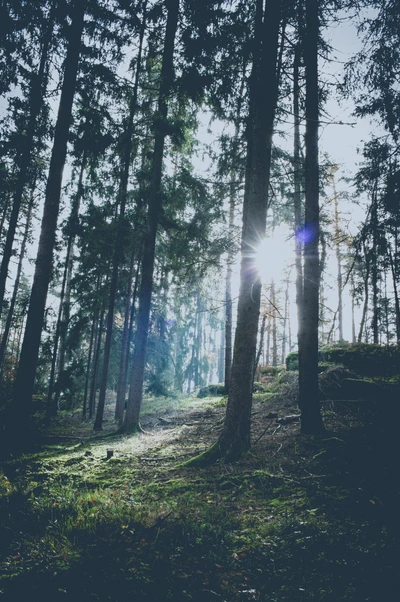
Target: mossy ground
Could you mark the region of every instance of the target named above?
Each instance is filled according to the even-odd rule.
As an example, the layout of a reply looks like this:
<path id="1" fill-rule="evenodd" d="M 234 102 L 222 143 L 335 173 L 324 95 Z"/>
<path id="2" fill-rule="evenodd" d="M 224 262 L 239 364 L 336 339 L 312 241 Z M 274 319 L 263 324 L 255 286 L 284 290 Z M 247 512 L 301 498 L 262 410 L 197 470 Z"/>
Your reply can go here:
<path id="1" fill-rule="evenodd" d="M 323 438 L 300 436 L 298 422 L 279 421 L 298 410 L 284 395 L 273 397 L 267 392 L 256 396 L 253 411 L 253 446 L 251 452 L 234 464 L 217 464 L 203 469 L 177 468 L 180 463 L 208 448 L 217 438 L 225 412 L 222 399 L 149 400 L 142 420 L 146 433 L 131 437 L 112 435 L 116 427 L 110 418 L 102 434 L 94 436 L 91 423 L 80 423 L 77 416 L 65 416 L 55 422 L 37 452 L 3 462 L 0 487 L 0 599 L 12 602 L 25 599 L 79 601 L 98 600 L 154 602 L 193 600 L 197 602 L 261 600 L 271 602 L 394 601 L 400 599 L 400 590 L 397 580 L 400 523 L 398 516 L 400 489 L 397 458 L 398 408 L 382 400 L 322 402 L 327 433 Z M 113 450 L 113 457 L 107 460 L 107 450 Z"/>

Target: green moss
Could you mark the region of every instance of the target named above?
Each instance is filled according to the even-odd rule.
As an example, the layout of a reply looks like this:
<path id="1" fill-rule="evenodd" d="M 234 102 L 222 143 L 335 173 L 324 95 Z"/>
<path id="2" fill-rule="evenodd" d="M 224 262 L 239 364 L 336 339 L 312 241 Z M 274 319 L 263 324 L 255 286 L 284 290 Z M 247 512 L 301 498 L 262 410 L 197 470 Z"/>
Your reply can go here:
<path id="1" fill-rule="evenodd" d="M 400 368 L 400 347 L 397 345 L 384 346 L 369 344 L 350 344 L 342 342 L 342 343 L 335 345 L 321 347 L 319 351 L 319 360 L 320 372 L 324 371 L 332 365 L 342 365 L 346 368 L 362 376 L 371 376 L 392 377 L 399 374 Z M 291 352 L 286 359 L 286 365 L 288 371 L 298 370 L 298 352 Z"/>
<path id="2" fill-rule="evenodd" d="M 388 583 L 394 574 L 393 561 L 399 549 L 385 525 L 396 517 L 397 507 L 391 500 L 397 499 L 397 460 L 393 453 L 393 473 L 389 464 L 377 464 L 377 452 L 392 441 L 395 450 L 396 439 L 369 437 L 365 427 L 360 433 L 344 428 L 326 439 L 297 437 L 289 432 L 263 450 L 257 446 L 239 462 L 227 465 L 219 463 L 204 470 L 192 470 L 181 464 L 177 471 L 174 463 L 197 448 L 190 435 L 183 439 L 178 428 L 171 434 L 159 432 L 160 440 L 146 435 L 92 440 L 83 445 L 60 446 L 7 462 L 1 479 L 7 476 L 13 492 L 5 491 L 0 535 L 3 547 L 1 588 L 5 599 L 28 599 L 33 590 L 42 599 L 121 601 L 131 599 L 147 601 L 181 600 L 206 601 L 214 599 L 238 601 L 247 599 L 321 602 L 396 599 Z M 191 400 L 194 407 L 214 407 L 216 401 Z M 106 462 L 107 448 L 114 447 L 114 457 Z M 377 383 L 368 379 L 366 387 Z M 279 380 L 283 385 L 288 373 Z M 360 417 L 356 411 L 350 420 Z"/>
<path id="3" fill-rule="evenodd" d="M 201 387 L 198 392 L 197 395 L 198 398 L 203 398 L 213 396 L 221 396 L 226 394 L 226 390 L 224 384 L 211 384 L 205 387 Z"/>
<path id="4" fill-rule="evenodd" d="M 295 371 L 299 370 L 298 357 L 298 353 L 296 352 L 290 352 L 286 357 L 286 369 L 289 371 Z"/>

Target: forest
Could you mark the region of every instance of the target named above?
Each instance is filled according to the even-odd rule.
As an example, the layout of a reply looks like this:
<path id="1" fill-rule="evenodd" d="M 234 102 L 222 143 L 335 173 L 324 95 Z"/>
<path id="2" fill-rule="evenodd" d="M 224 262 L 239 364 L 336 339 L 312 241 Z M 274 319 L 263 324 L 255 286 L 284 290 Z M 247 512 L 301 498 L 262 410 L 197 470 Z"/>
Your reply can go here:
<path id="1" fill-rule="evenodd" d="M 400 554 L 400 486 L 396 444 L 400 393 L 400 3 L 390 0 L 0 0 L 0 600 L 15 602 L 30 598 L 72 601 L 147 601 L 390 602 L 400 599 L 396 562 Z"/>

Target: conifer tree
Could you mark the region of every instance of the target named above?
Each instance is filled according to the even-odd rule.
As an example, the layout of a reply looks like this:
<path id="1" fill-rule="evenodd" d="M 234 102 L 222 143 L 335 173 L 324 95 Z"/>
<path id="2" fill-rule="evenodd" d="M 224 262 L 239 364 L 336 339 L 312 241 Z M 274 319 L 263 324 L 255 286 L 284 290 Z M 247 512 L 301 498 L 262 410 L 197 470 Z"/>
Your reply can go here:
<path id="1" fill-rule="evenodd" d="M 144 243 L 141 282 L 135 344 L 133 359 L 133 368 L 127 408 L 123 428 L 125 432 L 136 432 L 140 427 L 139 420 L 143 389 L 146 350 L 149 324 L 152 291 L 156 236 L 159 217 L 162 205 L 161 184 L 164 149 L 166 134 L 166 122 L 168 114 L 168 106 L 167 101 L 173 82 L 173 64 L 175 37 L 178 23 L 179 7 L 179 0 L 166 0 L 166 7 L 168 11 L 161 71 L 157 114 L 154 121 L 154 146 L 148 196 L 148 208 L 146 228 Z"/>
<path id="2" fill-rule="evenodd" d="M 29 417 L 42 329 L 48 288 L 50 280 L 61 192 L 63 170 L 66 158 L 67 146 L 81 47 L 81 40 L 84 24 L 85 4 L 83 0 L 74 0 L 71 5 L 71 22 L 58 115 L 55 129 L 52 153 L 46 189 L 45 201 L 37 259 L 23 343 L 14 387 L 11 418 L 9 426 L 10 441 L 18 445 L 26 444 L 29 432 Z"/>
<path id="3" fill-rule="evenodd" d="M 281 2 L 268 3 L 265 9 L 263 1 L 257 0 L 256 7 L 253 47 L 253 62 L 251 75 L 247 141 L 247 158 L 243 213 L 240 284 L 237 320 L 229 395 L 224 427 L 218 441 L 206 452 L 197 458 L 191 459 L 191 464 L 202 464 L 213 461 L 221 456 L 226 460 L 234 460 L 250 448 L 250 426 L 253 379 L 258 327 L 261 289 L 261 283 L 255 265 L 255 255 L 265 233 L 271 159 L 273 129 L 278 93 L 278 42 L 281 19 Z M 268 95 L 266 91 L 265 82 L 268 82 Z"/>
<path id="4" fill-rule="evenodd" d="M 29 100 L 29 114 L 21 145 L 21 155 L 19 161 L 19 169 L 15 184 L 12 206 L 3 253 L 0 270 L 0 316 L 2 311 L 10 260 L 24 191 L 29 179 L 33 151 L 38 118 L 44 101 L 44 96 L 47 85 L 49 55 L 52 41 L 55 16 L 55 3 L 53 0 L 48 18 L 43 21 L 39 64 L 36 72 L 32 70 L 28 96 Z"/>

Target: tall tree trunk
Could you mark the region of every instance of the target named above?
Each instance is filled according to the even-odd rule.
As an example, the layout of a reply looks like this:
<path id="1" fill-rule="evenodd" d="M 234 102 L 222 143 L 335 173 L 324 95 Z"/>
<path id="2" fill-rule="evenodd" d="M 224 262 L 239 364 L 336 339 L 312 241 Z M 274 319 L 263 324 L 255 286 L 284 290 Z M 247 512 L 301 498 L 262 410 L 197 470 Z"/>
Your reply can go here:
<path id="1" fill-rule="evenodd" d="M 225 365 L 224 382 L 226 394 L 229 392 L 229 385 L 231 372 L 232 356 L 232 275 L 233 249 L 228 252 L 225 288 Z M 235 172 L 232 170 L 230 189 L 229 212 L 229 232 L 231 236 L 233 234 L 234 224 L 235 198 L 235 192 L 233 180 Z M 238 135 L 236 132 L 236 139 Z"/>
<path id="2" fill-rule="evenodd" d="M 132 364 L 132 360 L 131 345 L 133 341 L 134 335 L 134 328 L 136 313 L 136 304 L 138 295 L 138 291 L 140 280 L 141 272 L 140 274 L 141 264 L 140 260 L 139 258 L 137 265 L 135 277 L 134 290 L 133 290 L 131 306 L 129 326 L 128 337 L 128 342 L 126 358 L 126 366 L 124 378 L 125 395 L 128 387 L 128 378 L 130 365 Z"/>
<path id="3" fill-rule="evenodd" d="M 2 210 L 2 214 L 0 224 L 0 236 L 2 239 L 3 235 L 3 230 L 6 218 L 7 218 L 11 201 L 11 193 L 7 192 L 5 195 L 5 201 Z"/>
<path id="4" fill-rule="evenodd" d="M 218 366 L 218 382 L 223 384 L 225 377 L 225 327 L 226 321 L 224 320 L 221 326 L 221 334 L 219 351 Z"/>
<path id="5" fill-rule="evenodd" d="M 44 94 L 47 82 L 46 70 L 53 31 L 56 2 L 53 1 L 48 20 L 43 36 L 41 55 L 37 74 L 32 75 L 32 80 L 29 99 L 30 113 L 24 138 L 24 142 L 20 159 L 20 167 L 16 182 L 12 208 L 10 217 L 0 270 L 0 316 L 1 314 L 3 305 L 9 266 L 12 250 L 23 194 L 29 178 L 35 134 L 40 111 L 42 107 Z"/>
<path id="6" fill-rule="evenodd" d="M 325 234 L 322 229 L 320 232 L 321 253 L 320 262 L 320 271 L 319 294 L 319 321 L 321 326 L 320 331 L 320 340 L 323 345 L 326 338 L 325 332 L 326 314 L 326 309 L 325 300 L 326 302 L 324 287 L 324 273 L 326 264 L 327 252 L 327 246 Z M 327 339 L 328 343 L 332 332 L 329 332 Z M 334 327 L 332 325 L 332 330 Z"/>
<path id="7" fill-rule="evenodd" d="M 351 280 L 351 313 L 352 335 L 352 343 L 355 344 L 356 342 L 355 318 L 355 294 L 354 279 L 352 275 Z"/>
<path id="8" fill-rule="evenodd" d="M 388 345 L 390 344 L 390 332 L 389 311 L 389 301 L 387 293 L 387 271 L 385 268 L 384 275 L 384 297 L 385 301 L 384 305 L 385 317 L 386 342 L 387 346 Z"/>
<path id="9" fill-rule="evenodd" d="M 364 257 L 366 264 L 366 271 L 364 281 L 364 302 L 362 314 L 357 341 L 358 343 L 362 343 L 362 338 L 366 322 L 366 318 L 368 309 L 369 297 L 369 286 L 370 264 L 370 260 L 367 251 L 365 242 L 363 242 Z"/>
<path id="10" fill-rule="evenodd" d="M 91 367 L 95 334 L 96 325 L 98 320 L 98 310 L 93 313 L 92 325 L 90 335 L 90 339 L 86 372 L 85 379 L 85 383 L 82 414 L 82 419 L 85 420 L 87 413 L 87 404 L 89 388 L 89 383 Z"/>
<path id="11" fill-rule="evenodd" d="M 260 328 L 259 339 L 259 344 L 255 362 L 254 367 L 254 373 L 253 380 L 255 378 L 258 366 L 262 357 L 263 348 L 265 331 L 267 317 L 267 313 L 266 311 L 263 315 Z"/>
<path id="12" fill-rule="evenodd" d="M 393 288 L 395 300 L 396 334 L 396 339 L 398 343 L 400 340 L 400 302 L 398 290 L 397 285 L 396 268 L 391 249 L 390 244 L 388 246 L 388 255 L 390 263 L 391 268 Z"/>
<path id="13" fill-rule="evenodd" d="M 166 4 L 168 12 L 162 62 L 158 106 L 155 122 L 154 147 L 150 181 L 147 222 L 144 243 L 142 270 L 142 278 L 139 299 L 139 304 L 131 383 L 126 414 L 125 413 L 124 428 L 125 432 L 133 433 L 140 428 L 139 419 L 143 393 L 144 372 L 151 304 L 156 238 L 159 215 L 162 207 L 161 182 L 165 139 L 166 135 L 165 124 L 168 113 L 168 99 L 174 78 L 173 63 L 174 49 L 179 10 L 179 0 L 168 0 Z"/>
<path id="14" fill-rule="evenodd" d="M 283 326 L 282 347 L 281 364 L 285 363 L 286 356 L 287 340 L 287 328 L 289 320 L 289 277 L 287 281 L 286 280 L 285 298 L 284 315 Z M 289 325 L 289 331 L 290 329 L 290 323 Z"/>
<path id="15" fill-rule="evenodd" d="M 272 366 L 277 368 L 278 361 L 278 357 L 277 334 L 277 317 L 276 296 L 274 279 L 272 279 L 271 284 L 271 300 L 272 310 L 271 308 L 272 314 Z"/>
<path id="16" fill-rule="evenodd" d="M 375 344 L 379 344 L 379 319 L 378 296 L 378 267 L 377 256 L 378 258 L 377 239 L 378 220 L 377 211 L 377 191 L 375 186 L 374 197 L 372 202 L 371 215 L 371 221 L 373 245 L 372 252 L 371 280 L 372 288 L 372 303 L 373 311 L 372 320 L 373 342 Z"/>
<path id="17" fill-rule="evenodd" d="M 203 337 L 202 320 L 202 303 L 200 289 L 197 293 L 196 312 L 196 319 L 197 323 L 196 330 L 196 336 L 194 342 L 194 387 L 195 389 L 200 386 L 201 382 L 201 364 L 202 341 Z"/>
<path id="18" fill-rule="evenodd" d="M 14 389 L 11 415 L 10 430 L 15 434 L 14 441 L 21 444 L 28 439 L 30 411 L 46 301 L 51 274 L 61 193 L 62 177 L 66 158 L 68 137 L 72 113 L 72 107 L 76 84 L 84 21 L 85 1 L 75 0 L 72 6 L 72 20 L 69 32 L 69 40 L 62 87 L 46 190 L 43 217 L 34 277 L 25 331 Z"/>
<path id="19" fill-rule="evenodd" d="M 181 392 L 183 391 L 183 376 L 182 353 L 183 344 L 182 343 L 183 336 L 182 331 L 182 316 L 181 312 L 180 299 L 176 290 L 175 289 L 174 300 L 174 308 L 173 312 L 176 320 L 175 324 L 174 345 L 174 390 Z"/>
<path id="20" fill-rule="evenodd" d="M 57 320 L 49 385 L 48 391 L 47 406 L 48 414 L 52 416 L 56 415 L 58 408 L 61 391 L 61 379 L 64 372 L 65 362 L 65 344 L 70 312 L 70 294 L 74 252 L 75 232 L 79 217 L 79 211 L 81 199 L 83 195 L 83 177 L 86 164 L 86 154 L 84 153 L 82 160 L 77 189 L 71 210 L 69 221 L 69 232 L 60 297 L 60 302 Z M 57 364 L 58 362 L 58 371 L 57 384 L 54 398 L 53 400 L 54 386 Z"/>
<path id="21" fill-rule="evenodd" d="M 338 195 L 336 189 L 334 174 L 332 177 L 332 181 L 334 196 L 334 213 L 335 235 L 335 250 L 337 265 L 337 277 L 338 299 L 338 319 L 339 341 L 343 341 L 343 294 L 342 273 L 341 256 L 340 233 L 340 228 L 338 204 Z"/>
<path id="22" fill-rule="evenodd" d="M 320 411 L 318 377 L 318 329 L 319 309 L 318 305 L 320 268 L 318 247 L 319 241 L 319 173 L 318 150 L 318 122 L 319 118 L 318 99 L 318 34 L 319 30 L 318 15 L 318 0 L 306 0 L 306 37 L 303 42 L 306 77 L 306 123 L 305 146 L 306 150 L 305 163 L 305 222 L 303 299 L 300 331 L 301 361 L 299 375 L 299 404 L 301 412 L 301 432 L 305 434 L 317 434 L 324 430 Z"/>
<path id="23" fill-rule="evenodd" d="M 265 357 L 265 364 L 269 366 L 271 362 L 270 363 L 271 341 L 271 328 L 272 324 L 271 313 L 268 313 L 267 330 L 266 350 Z"/>
<path id="24" fill-rule="evenodd" d="M 193 339 L 191 358 L 189 364 L 187 371 L 188 376 L 187 393 L 190 394 L 191 390 L 191 386 L 193 378 L 194 373 L 195 359 L 195 342 L 197 339 L 197 315 L 196 318 L 194 322 Z"/>
<path id="25" fill-rule="evenodd" d="M 302 164 L 301 151 L 300 128 L 300 94 L 299 73 L 301 57 L 301 43 L 296 44 L 294 59 L 293 76 L 294 80 L 293 87 L 294 136 L 293 168 L 294 170 L 294 220 L 295 242 L 295 264 L 296 276 L 295 281 L 298 330 L 297 334 L 299 366 L 301 365 L 301 357 L 302 345 L 300 340 L 301 334 L 301 329 L 299 326 L 302 320 L 301 314 L 303 301 L 303 267 L 302 262 L 303 238 L 302 195 Z"/>
<path id="26" fill-rule="evenodd" d="M 6 322 L 0 345 L 0 368 L 3 362 L 11 325 L 19 289 L 20 281 L 22 273 L 23 262 L 25 257 L 26 249 L 31 222 L 34 202 L 34 194 L 36 186 L 36 181 L 32 188 L 30 198 L 23 237 L 21 247 L 14 287 Z"/>
<path id="27" fill-rule="evenodd" d="M 146 24 L 146 13 L 147 1 L 145 1 L 143 8 L 143 15 L 139 39 L 139 47 L 136 67 L 134 87 L 132 97 L 130 101 L 128 121 L 123 143 L 121 167 L 121 175 L 118 196 L 118 203 L 120 207 L 119 224 L 117 236 L 115 243 L 113 259 L 113 266 L 110 287 L 106 334 L 104 349 L 104 354 L 98 406 L 94 426 L 94 430 L 101 430 L 102 426 L 107 386 L 107 381 L 111 348 L 114 317 L 114 312 L 118 280 L 119 268 L 124 245 L 122 240 L 123 236 L 123 222 L 125 214 L 128 190 L 129 173 L 132 160 L 132 144 L 134 125 L 134 119 L 137 109 L 137 103 L 140 73 L 141 74 L 143 42 Z"/>
<path id="28" fill-rule="evenodd" d="M 289 352 L 293 351 L 292 350 L 292 334 L 291 315 L 289 310 L 288 312 L 288 336 Z M 288 301 L 288 307 L 290 307 L 290 301 Z"/>
<path id="29" fill-rule="evenodd" d="M 135 265 L 135 253 L 132 251 L 128 280 L 125 302 L 123 331 L 122 335 L 121 352 L 117 390 L 117 395 L 115 413 L 115 419 L 121 424 L 123 420 L 125 402 L 126 388 L 126 370 L 128 357 L 129 339 L 129 324 L 131 312 L 132 294 L 134 269 Z"/>
<path id="30" fill-rule="evenodd" d="M 15 358 L 15 368 L 17 367 L 19 360 L 21 345 L 22 335 L 24 331 L 24 329 L 25 317 L 23 317 L 20 328 L 19 329 L 17 341 L 16 355 Z"/>
<path id="31" fill-rule="evenodd" d="M 65 263 L 65 284 L 60 303 L 61 310 L 59 326 L 59 341 L 58 364 L 58 381 L 56 389 L 53 409 L 57 411 L 61 392 L 61 388 L 60 384 L 65 370 L 66 342 L 67 333 L 70 319 L 71 291 L 71 285 L 73 269 L 76 230 L 79 223 L 79 212 L 84 190 L 83 183 L 83 179 L 87 161 L 87 153 L 83 152 L 82 160 L 76 194 L 73 203 L 69 220 L 69 233 Z"/>
<path id="32" fill-rule="evenodd" d="M 100 361 L 102 343 L 103 333 L 103 328 L 105 312 L 105 301 L 103 301 L 98 322 L 95 345 L 95 351 L 93 360 L 93 364 L 89 397 L 89 420 L 93 417 L 95 410 L 96 394 L 98 382 L 98 376 Z"/>
<path id="33" fill-rule="evenodd" d="M 261 284 L 256 265 L 256 252 L 265 234 L 270 175 L 273 129 L 277 98 L 279 76 L 277 67 L 279 28 L 281 17 L 281 2 L 268 3 L 264 11 L 263 0 L 258 0 L 256 7 L 255 38 L 253 48 L 253 62 L 250 84 L 249 114 L 247 133 L 247 159 L 244 196 L 239 299 L 230 385 L 226 415 L 223 430 L 217 442 L 203 454 L 191 460 L 191 464 L 204 464 L 214 461 L 222 456 L 227 462 L 239 457 L 250 448 L 250 432 L 254 367 L 257 339 L 261 291 Z"/>

